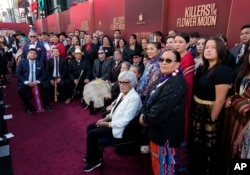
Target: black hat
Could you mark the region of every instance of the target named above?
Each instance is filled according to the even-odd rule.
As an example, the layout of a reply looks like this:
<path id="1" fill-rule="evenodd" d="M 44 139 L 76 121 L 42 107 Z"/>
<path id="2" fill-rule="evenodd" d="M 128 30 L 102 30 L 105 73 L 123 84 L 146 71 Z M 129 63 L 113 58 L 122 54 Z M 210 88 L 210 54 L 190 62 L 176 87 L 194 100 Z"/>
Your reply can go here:
<path id="1" fill-rule="evenodd" d="M 130 56 L 133 56 L 131 57 L 136 56 L 143 57 L 142 53 L 138 52 L 136 52 Z"/>
<path id="2" fill-rule="evenodd" d="M 41 33 L 41 35 L 47 35 L 48 37 L 48 33 L 44 31 L 44 32 Z"/>
<path id="3" fill-rule="evenodd" d="M 67 36 L 65 32 L 62 32 L 57 35 L 61 36 L 60 35 L 66 36 L 64 37 L 67 38 Z"/>
<path id="4" fill-rule="evenodd" d="M 199 38 L 200 37 L 198 32 L 194 31 L 195 32 L 190 32 L 189 35 L 190 37 L 195 38 Z"/>
<path id="5" fill-rule="evenodd" d="M 26 35 L 24 33 L 20 31 L 16 31 L 14 35 L 13 33 L 13 37 L 15 37 L 19 35 L 24 36 Z"/>

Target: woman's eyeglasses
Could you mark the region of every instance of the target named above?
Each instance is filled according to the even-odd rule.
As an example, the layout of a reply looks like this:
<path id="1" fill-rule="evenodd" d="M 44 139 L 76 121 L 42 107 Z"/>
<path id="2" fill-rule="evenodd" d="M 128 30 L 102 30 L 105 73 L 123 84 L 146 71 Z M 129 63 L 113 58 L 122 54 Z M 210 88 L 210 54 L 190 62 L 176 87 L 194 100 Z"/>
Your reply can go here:
<path id="1" fill-rule="evenodd" d="M 125 81 L 118 81 L 119 85 L 126 85 L 130 83 L 131 82 Z"/>
<path id="2" fill-rule="evenodd" d="M 173 63 L 171 62 L 176 62 L 176 60 L 168 59 L 170 58 L 164 59 L 165 58 L 160 58 L 159 61 L 161 63 L 165 62 L 164 61 L 168 64 Z"/>

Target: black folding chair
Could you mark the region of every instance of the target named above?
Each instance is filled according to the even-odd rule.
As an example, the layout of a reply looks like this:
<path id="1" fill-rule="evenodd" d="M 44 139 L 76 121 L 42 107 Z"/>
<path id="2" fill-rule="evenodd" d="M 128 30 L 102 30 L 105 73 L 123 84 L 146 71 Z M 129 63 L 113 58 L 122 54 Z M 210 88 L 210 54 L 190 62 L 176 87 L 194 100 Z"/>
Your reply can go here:
<path id="1" fill-rule="evenodd" d="M 102 164 L 101 167 L 101 174 L 103 174 L 104 161 L 103 156 L 105 149 L 105 148 L 109 148 L 112 147 L 116 148 L 129 145 L 133 145 L 138 146 L 138 153 L 139 153 L 140 141 L 140 136 L 144 127 L 139 124 L 139 120 L 140 114 L 139 114 L 129 122 L 130 123 L 126 126 L 121 139 L 113 138 L 103 138 L 98 140 L 99 148 L 100 146 Z M 141 168 L 142 173 L 143 171 L 143 163 L 141 154 L 138 155 L 140 156 Z"/>

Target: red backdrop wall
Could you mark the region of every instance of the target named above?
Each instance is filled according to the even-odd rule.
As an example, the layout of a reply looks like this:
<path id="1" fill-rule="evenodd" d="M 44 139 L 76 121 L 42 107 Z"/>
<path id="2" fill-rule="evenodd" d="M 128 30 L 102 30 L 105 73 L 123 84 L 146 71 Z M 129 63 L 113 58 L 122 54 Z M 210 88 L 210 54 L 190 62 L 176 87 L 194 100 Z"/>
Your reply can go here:
<path id="1" fill-rule="evenodd" d="M 228 26 L 226 26 L 227 30 L 227 38 L 230 42 L 229 43 L 229 47 L 235 46 L 234 45 L 235 43 L 239 43 L 240 41 L 240 28 L 245 24 L 250 24 L 250 19 L 248 14 L 250 7 L 250 2 L 245 0 L 232 0 L 231 8 L 231 12 L 229 16 Z"/>
<path id="2" fill-rule="evenodd" d="M 68 25 L 70 25 L 70 10 L 65 10 L 67 11 L 63 11 L 63 12 L 59 14 L 60 26 L 60 31 L 63 32 L 61 31 L 65 32 L 68 32 Z"/>
<path id="3" fill-rule="evenodd" d="M 20 31 L 26 34 L 28 34 L 29 30 L 29 27 L 27 23 L 12 23 L 0 22 L 0 29 L 3 30 L 7 29 L 8 30 Z"/>
<path id="4" fill-rule="evenodd" d="M 47 25 L 49 29 L 49 32 L 60 33 L 60 21 L 59 14 L 57 13 L 54 14 L 47 17 Z"/>
<path id="5" fill-rule="evenodd" d="M 126 30 L 125 35 L 128 37 L 130 34 L 135 33 L 139 39 L 146 36 L 150 33 L 155 31 L 158 30 L 162 31 L 162 27 L 163 25 L 162 21 L 163 11 L 163 0 L 146 0 L 148 1 L 142 0 L 136 0 L 132 1 L 125 1 L 125 18 Z"/>
<path id="6" fill-rule="evenodd" d="M 179 32 L 184 32 L 197 31 L 204 36 L 210 36 L 219 33 L 227 34 L 230 46 L 239 41 L 240 28 L 243 24 L 250 23 L 248 16 L 244 12 L 248 12 L 250 8 L 250 2 L 243 0 L 190 0 L 188 1 L 180 0 L 117 0 L 91 0 L 81 3 L 59 14 L 59 18 L 54 15 L 56 14 L 51 15 L 45 19 L 37 21 L 37 26 L 41 28 L 42 31 L 49 31 L 54 29 L 66 32 L 72 31 L 76 28 L 88 31 L 88 33 L 92 33 L 97 30 L 100 30 L 113 37 L 113 30 L 120 29 L 123 36 L 127 39 L 130 34 L 135 33 L 140 37 L 148 36 L 152 32 L 159 30 L 163 32 L 166 35 L 170 29 L 175 29 Z M 197 25 L 198 24 L 199 14 L 202 18 L 206 17 L 206 13 L 215 20 L 214 25 L 206 26 Z M 196 20 L 196 25 L 183 25 L 182 22 L 177 23 L 178 20 Z"/>
<path id="7" fill-rule="evenodd" d="M 106 1 L 100 0 L 94 0 L 94 6 L 93 4 L 94 11 L 93 9 L 94 15 L 94 20 L 93 22 L 95 30 L 99 30 L 103 31 L 107 34 L 111 36 L 113 36 L 113 30 L 118 29 L 120 29 L 123 35 L 124 35 L 124 29 L 127 28 L 125 24 L 125 0 L 115 0 L 117 1 L 111 0 L 104 0 Z"/>
<path id="8" fill-rule="evenodd" d="M 73 7 L 69 9 L 70 13 L 70 17 L 71 31 L 73 31 L 75 29 L 84 29 L 83 26 L 88 27 L 85 25 L 88 25 L 89 26 L 87 32 L 94 29 L 90 29 L 90 11 L 93 13 L 92 10 L 90 10 L 90 8 L 89 2 L 85 2 L 87 3 L 80 3 Z"/>

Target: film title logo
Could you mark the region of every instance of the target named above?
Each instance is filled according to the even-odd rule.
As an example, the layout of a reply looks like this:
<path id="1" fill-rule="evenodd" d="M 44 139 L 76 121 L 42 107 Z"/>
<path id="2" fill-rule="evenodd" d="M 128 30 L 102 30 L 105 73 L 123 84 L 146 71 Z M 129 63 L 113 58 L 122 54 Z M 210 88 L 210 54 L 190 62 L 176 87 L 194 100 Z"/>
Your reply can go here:
<path id="1" fill-rule="evenodd" d="M 210 26 L 214 26 L 216 25 L 217 17 L 217 12 L 216 3 L 209 3 L 211 4 L 206 4 L 194 6 L 190 6 L 185 8 L 185 16 L 182 18 L 177 18 L 177 24 L 176 22 L 177 27 L 181 28 L 182 27 L 195 27 Z"/>

